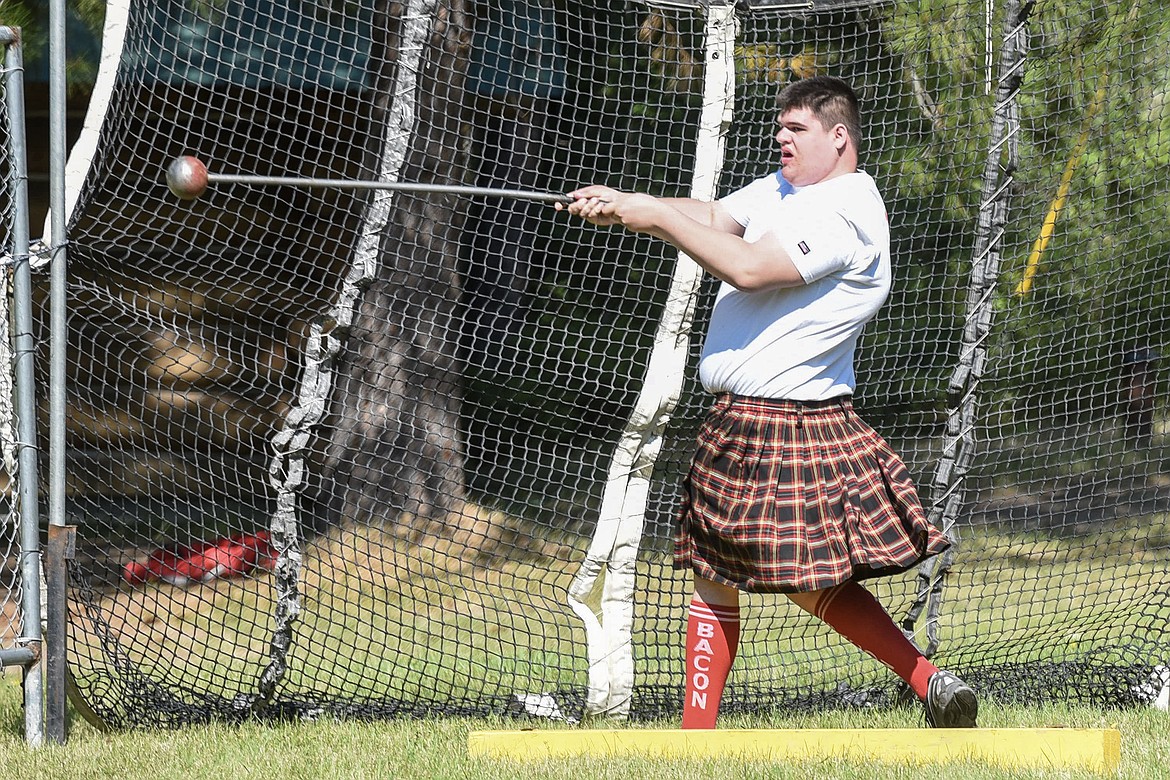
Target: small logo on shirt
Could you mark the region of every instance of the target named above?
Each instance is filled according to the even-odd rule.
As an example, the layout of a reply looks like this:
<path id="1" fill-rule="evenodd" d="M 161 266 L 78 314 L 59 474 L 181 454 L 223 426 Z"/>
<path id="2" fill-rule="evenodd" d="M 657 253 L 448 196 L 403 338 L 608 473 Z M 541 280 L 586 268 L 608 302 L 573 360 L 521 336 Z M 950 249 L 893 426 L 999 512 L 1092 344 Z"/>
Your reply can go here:
<path id="1" fill-rule="evenodd" d="M 796 245 L 803 255 L 808 255 L 811 251 L 809 247 L 806 242 L 801 241 Z"/>

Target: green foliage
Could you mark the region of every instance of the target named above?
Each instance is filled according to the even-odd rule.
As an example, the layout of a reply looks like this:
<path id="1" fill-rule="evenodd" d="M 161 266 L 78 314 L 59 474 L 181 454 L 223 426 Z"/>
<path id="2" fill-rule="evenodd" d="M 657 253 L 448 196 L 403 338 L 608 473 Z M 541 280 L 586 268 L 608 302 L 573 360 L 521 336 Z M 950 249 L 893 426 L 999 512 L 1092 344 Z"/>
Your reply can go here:
<path id="1" fill-rule="evenodd" d="M 1075 2 L 1037 2 L 1029 18 L 1029 44 L 1019 101 L 1022 131 L 1014 137 L 1020 162 L 1009 191 L 1006 231 L 998 246 L 1002 259 L 992 349 L 996 353 L 980 402 L 999 425 L 1032 425 L 1053 411 L 1074 415 L 1111 413 L 1118 396 L 1123 355 L 1135 349 L 1166 344 L 1168 336 L 1166 280 L 1170 275 L 1165 164 L 1170 158 L 1170 113 L 1166 104 L 1170 67 L 1170 15 L 1155 2 Z M 990 28 L 993 56 L 989 59 L 982 3 L 891 3 L 879 21 L 893 70 L 902 74 L 903 92 L 888 98 L 866 164 L 878 171 L 890 204 L 898 282 L 894 298 L 908 303 L 913 331 L 895 325 L 869 333 L 861 364 L 878 397 L 891 399 L 891 406 L 872 410 L 877 417 L 895 416 L 923 388 L 941 408 L 946 376 L 957 357 L 957 333 L 967 315 L 963 286 L 971 261 L 987 156 L 995 86 L 987 78 L 998 75 L 1005 3 Z M 1068 196 L 1055 213 L 1055 232 L 1038 257 L 1032 291 L 1024 296 L 1016 292 L 1044 222 L 1057 201 L 1062 175 L 1070 176 Z M 891 354 L 909 361 L 926 328 L 927 359 L 897 378 L 887 369 Z M 1076 155 L 1078 135 L 1088 134 L 1084 154 Z"/>
<path id="2" fill-rule="evenodd" d="M 0 0 L 0 25 L 10 27 L 22 28 L 25 46 L 29 46 L 37 42 L 41 36 L 37 34 L 35 24 L 36 15 L 26 0 Z"/>
<path id="3" fill-rule="evenodd" d="M 1018 253 L 1005 268 L 1005 283 L 1013 289 L 1023 275 L 1025 260 L 1056 197 L 1061 176 L 1071 171 L 1068 199 L 1056 214 L 1054 235 L 1040 259 L 1033 292 L 1012 297 L 1003 323 L 1004 368 L 1001 385 L 1036 398 L 1036 407 L 1076 415 L 1109 413 L 1119 396 L 1123 356 L 1135 349 L 1166 345 L 1170 330 L 1166 317 L 1170 271 L 1170 232 L 1166 228 L 1170 198 L 1164 170 L 1170 155 L 1170 112 L 1166 108 L 1170 53 L 1170 16 L 1158 4 L 1129 1 L 1117 3 L 1039 3 L 1035 16 L 1036 41 L 1028 65 L 1027 87 L 1020 100 L 1025 125 L 1037 131 L 1024 136 L 1020 152 L 1028 164 L 1020 170 L 1014 237 Z M 1086 151 L 1078 156 L 1075 144 L 1079 133 L 1087 133 Z"/>
<path id="4" fill-rule="evenodd" d="M 90 40 L 101 41 L 106 5 L 105 0 L 65 0 L 66 37 L 70 42 L 70 53 L 65 62 L 66 89 L 73 95 L 82 95 L 90 89 L 97 76 L 96 52 L 77 53 L 77 39 L 83 31 Z M 30 4 L 25 0 L 0 0 L 0 24 L 22 27 L 23 55 L 26 66 L 41 64 L 48 56 L 50 12 L 49 3 L 43 2 Z"/>

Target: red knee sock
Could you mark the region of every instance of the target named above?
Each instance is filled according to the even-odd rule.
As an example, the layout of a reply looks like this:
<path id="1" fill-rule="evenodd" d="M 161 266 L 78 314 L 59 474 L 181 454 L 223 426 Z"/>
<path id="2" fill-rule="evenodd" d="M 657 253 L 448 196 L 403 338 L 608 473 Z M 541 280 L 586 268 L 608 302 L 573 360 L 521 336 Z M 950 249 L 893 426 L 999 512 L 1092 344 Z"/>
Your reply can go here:
<path id="1" fill-rule="evenodd" d="M 714 729 L 725 684 L 736 652 L 739 633 L 739 605 L 709 605 L 694 595 L 690 606 L 686 642 L 686 682 L 682 721 L 682 729 Z"/>
<path id="2" fill-rule="evenodd" d="M 849 582 L 824 592 L 815 607 L 814 614 L 851 642 L 877 659 L 908 683 L 919 699 L 925 699 L 929 677 L 939 669 L 928 661 L 906 637 L 875 598 L 857 582 Z"/>

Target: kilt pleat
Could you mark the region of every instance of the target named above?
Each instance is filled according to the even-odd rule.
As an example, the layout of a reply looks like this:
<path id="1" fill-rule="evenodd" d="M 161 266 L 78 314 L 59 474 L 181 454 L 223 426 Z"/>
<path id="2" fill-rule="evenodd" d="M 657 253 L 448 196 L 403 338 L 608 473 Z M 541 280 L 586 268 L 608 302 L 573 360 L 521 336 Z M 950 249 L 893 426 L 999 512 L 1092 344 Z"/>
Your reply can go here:
<path id="1" fill-rule="evenodd" d="M 881 436 L 856 414 L 848 397 L 815 403 L 743 397 L 721 394 L 700 429 L 697 450 L 684 484 L 675 549 L 675 567 L 692 569 L 698 576 L 751 592 L 806 592 L 832 587 L 843 582 L 899 573 L 948 548 L 951 542 L 928 521 L 906 467 Z"/>

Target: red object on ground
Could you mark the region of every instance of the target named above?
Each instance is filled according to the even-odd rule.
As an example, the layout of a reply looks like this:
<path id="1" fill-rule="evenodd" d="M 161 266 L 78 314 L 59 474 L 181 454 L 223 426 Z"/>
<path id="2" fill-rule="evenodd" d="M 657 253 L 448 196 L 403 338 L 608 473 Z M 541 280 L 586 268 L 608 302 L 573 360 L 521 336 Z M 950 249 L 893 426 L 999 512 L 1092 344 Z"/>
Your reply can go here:
<path id="1" fill-rule="evenodd" d="M 123 571 L 123 578 L 130 584 L 138 585 L 157 580 L 180 586 L 209 582 L 219 578 L 243 576 L 257 568 L 270 569 L 275 565 L 276 551 L 271 544 L 268 532 L 262 531 L 250 534 L 238 534 L 193 546 L 179 546 L 155 550 L 145 561 L 132 561 L 126 564 Z"/>

